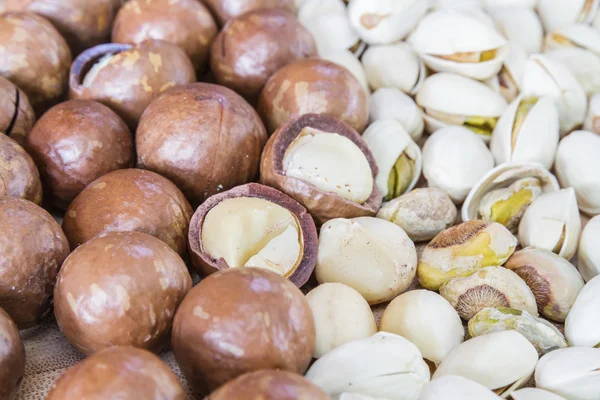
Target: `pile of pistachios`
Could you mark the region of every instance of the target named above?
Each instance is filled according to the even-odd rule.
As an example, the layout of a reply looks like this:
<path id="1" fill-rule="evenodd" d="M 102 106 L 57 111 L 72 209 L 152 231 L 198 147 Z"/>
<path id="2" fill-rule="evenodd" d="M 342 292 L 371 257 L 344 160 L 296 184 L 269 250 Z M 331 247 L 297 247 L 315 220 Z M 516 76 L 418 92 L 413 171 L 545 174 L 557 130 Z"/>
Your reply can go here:
<path id="1" fill-rule="evenodd" d="M 339 63 L 353 73 L 370 94 L 370 123 L 363 135 L 379 169 L 375 182 L 385 201 L 375 218 L 333 219 L 321 227 L 316 275 L 320 285 L 306 296 L 315 316 L 317 334 L 316 359 L 305 376 L 337 400 L 488 400 L 506 398 L 517 400 L 600 400 L 600 97 L 600 0 L 298 0 L 298 19 L 314 35 L 320 57 Z M 386 307 L 378 325 L 371 306 L 379 304 Z"/>

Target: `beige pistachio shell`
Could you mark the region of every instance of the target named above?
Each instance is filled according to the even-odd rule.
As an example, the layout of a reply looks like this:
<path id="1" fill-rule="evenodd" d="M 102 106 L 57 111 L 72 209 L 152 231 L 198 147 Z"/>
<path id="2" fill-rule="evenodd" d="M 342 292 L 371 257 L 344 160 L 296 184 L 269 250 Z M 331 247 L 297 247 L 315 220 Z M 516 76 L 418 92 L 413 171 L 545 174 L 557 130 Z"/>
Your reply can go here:
<path id="1" fill-rule="evenodd" d="M 584 129 L 595 133 L 600 135 L 600 93 L 591 96 L 589 100 L 589 105 L 587 114 L 586 119 L 584 123 Z"/>
<path id="2" fill-rule="evenodd" d="M 546 31 L 552 31 L 556 28 L 579 22 L 579 23 L 590 24 L 594 19 L 597 13 L 600 2 L 599 0 L 571 0 L 567 1 L 559 0 L 539 0 L 538 13 Z"/>
<path id="3" fill-rule="evenodd" d="M 511 394 L 512 400 L 567 400 L 562 397 L 558 395 L 548 391 L 542 389 L 534 388 L 524 388 L 516 391 Z"/>
<path id="4" fill-rule="evenodd" d="M 600 216 L 596 216 L 587 223 L 581 235 L 578 248 L 578 269 L 586 283 L 595 277 L 595 276 L 600 275 L 600 248 L 598 240 L 600 237 Z"/>
<path id="5" fill-rule="evenodd" d="M 369 85 L 373 91 L 382 88 L 397 88 L 408 94 L 413 95 L 417 93 L 421 86 L 426 75 L 425 68 L 422 60 L 414 51 L 410 45 L 404 42 L 400 42 L 388 45 L 380 45 L 370 46 L 365 52 L 362 57 L 362 62 Z"/>
<path id="6" fill-rule="evenodd" d="M 370 123 L 382 119 L 393 119 L 401 123 L 404 128 L 409 134 L 413 140 L 418 141 L 422 136 L 424 129 L 423 113 L 411 97 L 398 89 L 392 88 L 380 88 L 372 94 L 369 103 L 369 113 Z"/>
<path id="7" fill-rule="evenodd" d="M 509 52 L 497 77 L 499 84 L 499 91 L 508 102 L 512 102 L 520 93 L 522 89 L 522 84 L 526 62 L 527 62 L 527 53 L 520 46 L 510 43 L 509 44 Z"/>
<path id="8" fill-rule="evenodd" d="M 563 26 L 561 26 L 546 34 L 545 41 L 545 51 L 561 48 L 570 48 L 575 47 L 584 49 L 600 55 L 600 33 L 594 27 L 579 23 Z"/>
<path id="9" fill-rule="evenodd" d="M 568 69 L 573 74 L 584 90 L 587 95 L 592 95 L 600 91 L 600 56 L 587 50 L 576 47 L 566 47 L 547 52 L 545 55 L 552 60 L 560 63 Z"/>
<path id="10" fill-rule="evenodd" d="M 457 375 L 447 375 L 436 379 L 427 384 L 421 393 L 419 400 L 459 400 L 471 398 L 478 400 L 500 400 L 501 398 L 486 387 L 476 382 Z"/>
<path id="11" fill-rule="evenodd" d="M 571 346 L 596 347 L 600 347 L 600 314 L 597 312 L 600 308 L 600 279 L 596 276 L 589 281 L 583 288 L 579 294 L 568 315 L 565 324 L 565 334 Z"/>
<path id="12" fill-rule="evenodd" d="M 490 10 L 490 14 L 495 23 L 497 30 L 513 44 L 519 46 L 529 54 L 538 53 L 542 51 L 543 33 L 543 28 L 540 20 L 537 14 L 532 7 L 525 7 L 517 5 L 507 5 L 500 7 L 495 7 Z"/>
<path id="13" fill-rule="evenodd" d="M 490 12 L 498 9 L 507 8 L 525 8 L 534 9 L 537 5 L 539 0 L 480 0 L 481 4 L 484 8 Z"/>

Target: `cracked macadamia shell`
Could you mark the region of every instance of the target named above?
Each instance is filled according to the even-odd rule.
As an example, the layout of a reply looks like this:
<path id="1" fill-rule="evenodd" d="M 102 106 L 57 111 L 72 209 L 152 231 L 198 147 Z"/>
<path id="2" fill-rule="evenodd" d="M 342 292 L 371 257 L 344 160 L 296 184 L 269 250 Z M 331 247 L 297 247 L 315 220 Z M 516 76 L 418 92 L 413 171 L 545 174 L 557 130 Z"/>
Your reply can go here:
<path id="1" fill-rule="evenodd" d="M 408 288 L 412 283 L 416 274 L 417 256 L 414 244 L 400 227 L 388 221 L 370 217 L 362 217 L 351 219 L 332 219 L 321 227 L 317 265 L 315 270 L 318 283 L 335 282 L 343 283 L 356 290 L 371 304 L 378 304 L 393 299 Z"/>
<path id="2" fill-rule="evenodd" d="M 303 374 L 310 362 L 315 348 L 315 325 L 311 309 L 302 292 L 286 279 L 272 272 L 257 268 L 237 268 L 217 272 L 204 279 L 189 292 L 176 313 L 172 337 L 172 345 L 175 357 L 184 375 L 192 385 L 197 394 L 204 394 L 245 373 L 263 369 L 277 369 Z"/>
<path id="3" fill-rule="evenodd" d="M 2 259 L 0 266 L 0 305 L 11 317 L 21 330 L 35 325 L 50 311 L 52 292 L 58 271 L 69 252 L 69 244 L 59 225 L 49 213 L 29 201 L 8 197 L 0 196 L 0 252 Z"/>
<path id="4" fill-rule="evenodd" d="M 62 226 L 73 250 L 99 234 L 114 231 L 136 231 L 146 233 L 156 237 L 166 243 L 182 257 L 186 252 L 186 242 L 189 223 L 193 210 L 179 189 L 167 179 L 153 172 L 137 169 L 124 169 L 111 172 L 92 182 L 72 201 L 66 212 Z"/>
<path id="5" fill-rule="evenodd" d="M 177 45 L 185 51 L 197 71 L 203 71 L 207 65 L 210 47 L 218 31 L 216 24 L 208 9 L 202 2 L 195 0 L 130 0 L 119 11 L 115 19 L 112 31 L 112 42 L 120 43 L 138 44 L 146 40 L 163 40 Z"/>
<path id="6" fill-rule="evenodd" d="M 274 9 L 263 9 L 253 11 L 242 15 L 229 21 L 217 36 L 211 47 L 211 70 L 217 83 L 230 88 L 245 97 L 252 100 L 256 99 L 269 78 L 279 69 L 284 66 L 302 59 L 317 56 L 316 46 L 311 34 L 300 23 L 293 14 L 284 10 Z"/>
<path id="7" fill-rule="evenodd" d="M 9 136 L 23 146 L 25 139 L 35 122 L 36 117 L 32 107 L 25 93 L 15 85 L 4 77 L 0 76 L 0 131 Z"/>
<path id="8" fill-rule="evenodd" d="M 38 205 L 42 203 L 42 186 L 38 170 L 33 160 L 27 152 L 14 140 L 0 132 L 0 196 L 8 196 L 28 200 Z"/>
<path id="9" fill-rule="evenodd" d="M 89 100 L 71 100 L 53 107 L 40 118 L 27 138 L 26 147 L 39 167 L 46 190 L 47 197 L 53 201 L 54 205 L 64 209 L 90 182 L 114 170 L 132 167 L 134 160 L 133 138 L 127 126 L 118 115 L 102 104 Z"/>
<path id="10" fill-rule="evenodd" d="M 186 400 L 188 396 L 177 377 L 165 363 L 155 355 L 148 351 L 132 347 L 122 346 L 116 346 L 100 351 L 65 371 L 61 377 L 55 382 L 48 395 L 47 400 L 81 399 L 97 400 L 112 399 L 116 398 L 139 399 Z"/>
<path id="11" fill-rule="evenodd" d="M 327 114 L 347 123 L 360 133 L 365 129 L 368 121 L 368 99 L 367 94 L 361 84 L 350 71 L 340 65 L 324 60 L 314 58 L 299 61 L 285 66 L 277 71 L 269 78 L 260 95 L 257 108 L 266 125 L 269 135 L 274 132 L 287 122 L 307 113 Z"/>
<path id="12" fill-rule="evenodd" d="M 280 272 L 300 288 L 308 280 L 316 264 L 318 243 L 317 232 L 314 222 L 303 206 L 288 196 L 275 189 L 255 183 L 250 183 L 210 197 L 195 212 L 190 223 L 188 241 L 193 265 L 201 276 L 206 276 L 217 271 L 235 267 L 244 267 L 249 261 L 255 267 L 263 263 L 256 263 L 261 260 L 272 269 L 278 270 L 281 266 L 281 260 L 290 258 L 293 249 L 299 252 L 290 270 Z M 206 250 L 205 239 L 210 241 L 209 246 L 223 252 L 222 256 L 217 257 Z M 240 265 L 230 266 L 224 256 L 230 259 L 241 260 Z M 210 226 L 205 229 L 208 217 Z M 225 206 L 219 211 L 221 205 Z"/>
<path id="13" fill-rule="evenodd" d="M 27 94 L 28 99 L 39 113 L 58 101 L 67 89 L 69 70 L 72 60 L 71 53 L 67 44 L 61 35 L 48 20 L 34 14 L 18 12 L 11 12 L 0 15 L 0 74 L 11 81 Z"/>
<path id="14" fill-rule="evenodd" d="M 216 18 L 220 25 L 224 25 L 229 20 L 250 11 L 261 9 L 280 9 L 295 13 L 296 9 L 296 5 L 295 0 L 205 0 L 204 2 Z"/>
<path id="15" fill-rule="evenodd" d="M 14 398 L 23 378 L 25 371 L 25 350 L 16 325 L 7 313 L 0 308 L 0 399 L 9 400 Z"/>
<path id="16" fill-rule="evenodd" d="M 123 118 L 130 128 L 134 129 L 145 109 L 153 100 L 169 88 L 197 81 L 195 72 L 191 62 L 183 50 L 174 44 L 157 40 L 148 40 L 137 45 L 120 44 L 114 43 L 99 45 L 86 50 L 75 59 L 71 67 L 69 79 L 70 98 L 95 100 L 108 106 Z"/>
<path id="17" fill-rule="evenodd" d="M 54 311 L 58 325 L 70 343 L 87 356 L 112 345 L 133 346 L 158 351 L 167 345 L 174 315 L 178 306 L 193 285 L 185 263 L 172 249 L 163 242 L 149 235 L 138 232 L 110 232 L 94 238 L 76 249 L 65 261 L 60 270 L 54 292 Z"/>
<path id="18" fill-rule="evenodd" d="M 140 120 L 136 135 L 136 145 L 138 166 L 158 173 L 172 180 L 182 191 L 195 207 L 212 195 L 254 180 L 258 175 L 261 152 L 267 140 L 265 128 L 255 110 L 241 97 L 230 89 L 221 86 L 205 83 L 194 83 L 175 88 L 166 92 L 150 105 Z"/>

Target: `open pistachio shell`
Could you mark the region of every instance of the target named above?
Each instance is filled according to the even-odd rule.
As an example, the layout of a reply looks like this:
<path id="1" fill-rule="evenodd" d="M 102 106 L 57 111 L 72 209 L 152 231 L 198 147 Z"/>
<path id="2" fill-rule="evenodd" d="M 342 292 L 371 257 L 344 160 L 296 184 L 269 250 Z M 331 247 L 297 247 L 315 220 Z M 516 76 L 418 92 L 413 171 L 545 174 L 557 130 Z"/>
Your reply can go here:
<path id="1" fill-rule="evenodd" d="M 524 388 L 516 391 L 511 394 L 512 400 L 567 400 L 562 397 L 558 395 L 548 391 L 542 389 L 534 388 Z"/>
<path id="2" fill-rule="evenodd" d="M 584 129 L 595 133 L 600 135 L 600 93 L 590 96 L 588 111 L 586 119 L 584 123 Z"/>
<path id="3" fill-rule="evenodd" d="M 538 5 L 538 0 L 480 0 L 484 8 L 489 11 L 492 11 L 499 8 L 526 8 L 533 9 Z"/>
<path id="4" fill-rule="evenodd" d="M 512 102 L 520 93 L 522 89 L 522 83 L 526 61 L 527 61 L 527 53 L 519 45 L 509 44 L 509 52 L 500 71 L 497 76 L 499 86 L 498 90 L 508 102 Z"/>
<path id="5" fill-rule="evenodd" d="M 374 92 L 371 96 L 369 103 L 369 109 L 370 123 L 382 119 L 394 119 L 401 123 L 404 128 L 409 134 L 413 140 L 418 141 L 422 136 L 424 129 L 423 113 L 412 98 L 400 90 L 393 88 L 381 88 Z"/>
<path id="6" fill-rule="evenodd" d="M 481 8 L 481 0 L 429 0 L 430 8 L 434 10 L 441 9 L 453 9 L 470 10 L 474 8 Z"/>
<path id="7" fill-rule="evenodd" d="M 457 400 L 461 399 L 492 400 L 500 400 L 501 398 L 484 386 L 476 382 L 457 375 L 448 375 L 436 379 L 426 385 L 420 395 L 419 400 Z"/>
<path id="8" fill-rule="evenodd" d="M 590 24 L 594 19 L 597 13 L 600 4 L 600 0 L 571 0 L 567 1 L 561 0 L 539 0 L 538 11 L 543 24 L 546 31 L 551 31 L 559 27 L 575 23 L 579 23 Z"/>
<path id="9" fill-rule="evenodd" d="M 600 54 L 600 33 L 594 28 L 584 24 L 573 24 L 571 25 L 561 26 L 554 30 L 547 33 L 544 42 L 546 51 L 561 48 L 572 48 L 574 47 L 588 50 L 597 54 Z"/>
<path id="10" fill-rule="evenodd" d="M 596 216 L 587 223 L 581 235 L 578 248 L 578 268 L 584 280 L 587 282 L 594 278 L 595 276 L 600 275 L 600 247 L 598 244 L 598 239 L 600 236 L 600 216 Z"/>
<path id="11" fill-rule="evenodd" d="M 502 7 L 495 7 L 490 10 L 490 14 L 495 23 L 498 30 L 503 35 L 514 45 L 522 47 L 525 52 L 529 54 L 537 53 L 541 52 L 543 37 L 543 27 L 536 12 L 530 7 L 506 5 Z"/>
<path id="12" fill-rule="evenodd" d="M 600 277 L 595 277 L 588 282 L 583 288 L 579 294 L 565 322 L 565 334 L 571 346 L 595 347 L 600 348 L 600 315 L 598 311 L 600 308 Z"/>
<path id="13" fill-rule="evenodd" d="M 584 90 L 588 95 L 592 95 L 600 91 L 600 56 L 590 51 L 576 47 L 566 47 L 550 51 L 544 54 L 549 58 L 564 65 L 573 74 Z"/>

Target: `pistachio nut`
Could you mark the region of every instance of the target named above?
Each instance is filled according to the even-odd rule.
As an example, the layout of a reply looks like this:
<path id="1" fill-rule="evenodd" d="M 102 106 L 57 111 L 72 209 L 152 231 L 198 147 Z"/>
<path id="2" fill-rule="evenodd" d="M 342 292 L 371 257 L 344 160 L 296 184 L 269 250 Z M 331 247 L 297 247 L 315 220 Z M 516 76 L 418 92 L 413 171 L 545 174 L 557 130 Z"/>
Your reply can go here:
<path id="1" fill-rule="evenodd" d="M 536 300 L 539 313 L 546 317 L 558 322 L 564 322 L 573 304 L 584 284 L 582 277 L 577 270 L 570 262 L 548 250 L 533 248 L 526 248 L 514 253 L 504 266 L 513 271 L 523 279 L 532 290 Z"/>
<path id="2" fill-rule="evenodd" d="M 375 121 L 369 126 L 363 134 L 363 138 L 376 161 L 379 170 L 375 181 L 383 196 L 385 202 L 396 198 L 409 191 L 415 186 L 421 174 L 422 164 L 421 150 L 404 129 L 401 123 L 395 120 L 388 119 Z"/>
<path id="3" fill-rule="evenodd" d="M 400 90 L 393 88 L 382 88 L 375 91 L 371 96 L 369 106 L 370 123 L 382 119 L 393 119 L 401 123 L 404 128 L 409 134 L 414 141 L 418 141 L 421 137 L 423 133 L 424 127 L 423 113 L 412 98 Z"/>
<path id="4" fill-rule="evenodd" d="M 562 397 L 551 392 L 542 389 L 534 388 L 524 388 L 516 391 L 511 394 L 512 400 L 567 400 Z"/>
<path id="5" fill-rule="evenodd" d="M 584 123 L 584 130 L 590 131 L 596 134 L 600 135 L 600 93 L 591 96 L 589 101 L 589 105 L 586 119 Z"/>
<path id="6" fill-rule="evenodd" d="M 375 2 L 371 0 L 350 0 L 348 6 L 348 13 L 352 27 L 356 31 L 363 41 L 371 45 L 380 44 L 388 44 L 399 41 L 408 35 L 420 21 L 426 13 L 428 8 L 428 1 L 424 0 L 419 1 L 411 0 L 380 0 Z"/>
<path id="7" fill-rule="evenodd" d="M 536 386 L 562 396 L 567 399 L 578 400 L 597 400 L 600 392 L 600 349 L 589 348 L 585 347 L 570 347 L 572 348 L 561 349 L 548 353 L 540 359 L 535 372 L 535 376 Z"/>
<path id="8" fill-rule="evenodd" d="M 497 9 L 508 8 L 525 8 L 534 9 L 538 5 L 538 0 L 480 0 L 484 8 L 489 11 L 493 11 Z"/>
<path id="9" fill-rule="evenodd" d="M 424 109 L 424 115 L 427 131 L 433 132 L 444 127 L 453 125 L 464 126 L 481 136 L 484 140 L 489 141 L 499 118 L 507 107 L 506 99 L 483 83 L 452 73 L 439 73 L 426 78 L 416 97 L 417 104 Z"/>
<path id="10" fill-rule="evenodd" d="M 593 347 L 600 348 L 600 314 L 598 311 L 600 308 L 600 277 L 594 277 L 584 286 L 574 304 L 565 322 L 565 335 L 571 346 Z"/>
<path id="11" fill-rule="evenodd" d="M 432 188 L 425 188 L 415 189 L 389 202 L 384 204 L 378 213 L 376 217 L 390 221 L 401 227 L 413 241 L 426 241 L 431 239 L 445 229 L 453 225 L 457 215 L 457 211 L 456 207 L 448 195 L 440 189 L 431 187 Z"/>
<path id="12" fill-rule="evenodd" d="M 529 205 L 543 193 L 560 190 L 557 180 L 548 170 L 537 164 L 524 164 L 509 163 L 499 165 L 484 176 L 473 186 L 462 207 L 462 218 L 464 222 L 475 219 L 481 219 L 498 222 L 515 232 L 522 216 Z"/>
<path id="13" fill-rule="evenodd" d="M 325 283 L 307 293 L 306 298 L 315 318 L 316 338 L 314 357 L 318 358 L 337 347 L 351 341 L 370 337 L 377 332 L 377 326 L 372 311 L 365 299 L 355 290 L 350 287 L 340 283 Z"/>
<path id="14" fill-rule="evenodd" d="M 525 282 L 515 273 L 505 268 L 496 266 L 489 266 L 481 269 L 470 276 L 455 278 L 444 284 L 439 288 L 441 294 L 457 311 L 461 318 L 469 320 L 482 309 L 489 307 L 505 307 L 528 311 L 537 317 L 538 313 L 534 295 Z"/>
<path id="15" fill-rule="evenodd" d="M 538 53 L 542 51 L 543 33 L 543 28 L 540 20 L 537 14 L 532 7 L 526 7 L 518 5 L 510 5 L 506 4 L 501 7 L 497 5 L 490 8 L 490 14 L 496 25 L 497 30 L 513 44 L 519 46 L 528 54 Z M 504 0 L 501 3 L 508 3 Z"/>
<path id="16" fill-rule="evenodd" d="M 513 253 L 517 244 L 516 238 L 504 227 L 497 223 L 488 223 L 478 220 L 473 220 L 458 225 L 445 230 L 436 236 L 424 249 L 418 267 L 418 276 L 420 284 L 424 287 L 431 290 L 437 290 L 445 283 L 457 277 L 467 277 L 484 268 L 490 266 L 502 265 Z"/>
<path id="17" fill-rule="evenodd" d="M 468 332 L 471 337 L 475 337 L 495 332 L 509 330 L 515 330 L 527 338 L 534 346 L 540 355 L 561 348 L 567 347 L 567 343 L 562 333 L 553 325 L 544 319 L 536 317 L 526 311 L 502 307 L 497 308 L 485 308 L 478 312 L 474 317 L 469 320 L 468 327 Z"/>
<path id="18" fill-rule="evenodd" d="M 538 9 L 538 13 L 546 31 L 550 32 L 557 28 L 575 23 L 590 24 L 594 19 L 597 13 L 599 6 L 599 0 L 571 0 L 567 1 L 559 0 L 539 0 Z"/>
<path id="19" fill-rule="evenodd" d="M 404 337 L 416 345 L 424 358 L 436 364 L 440 363 L 448 354 L 454 348 L 464 341 L 465 332 L 460 317 L 451 305 L 441 296 L 434 292 L 426 290 L 412 290 L 397 297 L 388 305 L 383 314 L 380 324 L 380 331 L 390 332 Z"/>
<path id="20" fill-rule="evenodd" d="M 534 346 L 521 334 L 513 330 L 506 331 L 496 332 L 470 339 L 455 348 L 440 364 L 433 376 L 433 381 L 441 377 L 449 375 L 458 375 L 479 383 L 505 398 L 513 391 L 524 385 L 534 372 L 538 358 L 538 354 Z"/>
<path id="21" fill-rule="evenodd" d="M 331 396 L 332 400 L 379 400 L 372 397 L 363 395 L 361 394 L 344 392 L 340 394 L 335 396 Z"/>
<path id="22" fill-rule="evenodd" d="M 481 0 L 429 0 L 430 8 L 434 10 L 441 9 L 453 9 L 470 10 L 476 8 L 481 8 Z"/>
<path id="23" fill-rule="evenodd" d="M 547 33 L 544 39 L 545 51 L 563 48 L 578 48 L 590 51 L 600 56 L 600 34 L 594 27 L 579 23 L 564 26 L 560 26 L 550 32 Z"/>
<path id="24" fill-rule="evenodd" d="M 600 247 L 598 244 L 598 238 L 600 238 L 600 216 L 596 216 L 587 223 L 584 228 L 581 235 L 578 248 L 578 269 L 586 283 L 596 276 L 600 274 Z"/>
<path id="25" fill-rule="evenodd" d="M 576 47 L 567 47 L 548 51 L 545 55 L 549 58 L 563 65 L 573 74 L 584 90 L 587 95 L 592 95 L 600 91 L 600 56 L 587 50 Z"/>
<path id="26" fill-rule="evenodd" d="M 548 170 L 552 167 L 559 141 L 559 119 L 558 112 L 552 98 L 532 96 L 526 97 L 521 95 L 509 105 L 498 121 L 491 138 L 490 148 L 497 164 L 513 162 L 526 163 L 538 163 Z"/>
<path id="27" fill-rule="evenodd" d="M 509 52 L 500 71 L 497 76 L 498 85 L 498 89 L 497 89 L 508 102 L 514 101 L 520 93 L 522 89 L 522 83 L 526 61 L 527 61 L 527 53 L 520 46 L 513 44 L 509 44 Z"/>
<path id="28" fill-rule="evenodd" d="M 341 218 L 330 220 L 321 227 L 316 272 L 318 283 L 333 282 L 343 283 L 355 289 L 371 304 L 376 304 L 390 300 L 406 290 L 414 279 L 416 273 L 417 257 L 414 244 L 400 227 L 388 221 L 370 217 L 361 217 L 352 219 Z"/>
<path id="29" fill-rule="evenodd" d="M 494 167 L 493 156 L 481 138 L 468 129 L 461 127 L 447 127 L 436 132 L 428 138 L 423 148 L 423 173 L 430 187 L 436 187 L 445 191 L 457 205 L 462 203 L 475 184 L 489 171 Z"/>
<path id="30" fill-rule="evenodd" d="M 379 332 L 371 337 L 347 343 L 333 350 L 317 360 L 309 369 L 306 374 L 306 378 L 320 387 L 328 394 L 333 397 L 343 393 L 355 393 L 379 399 L 400 400 L 417 400 L 423 387 L 430 379 L 429 368 L 423 359 L 417 347 L 405 338 L 391 333 Z"/>
<path id="31" fill-rule="evenodd" d="M 582 124 L 585 118 L 587 106 L 587 98 L 583 88 L 574 75 L 567 67 L 544 55 L 536 54 L 529 57 L 525 65 L 522 88 L 522 92 L 526 97 L 537 96 L 537 97 L 548 96 L 552 98 L 556 104 L 559 114 L 561 136 L 572 131 L 577 126 Z"/>
<path id="32" fill-rule="evenodd" d="M 587 214 L 593 215 L 600 214 L 600 180 L 597 173 L 600 169 L 600 136 L 594 133 L 586 131 L 576 131 L 561 140 L 557 151 L 555 168 L 558 179 L 563 187 L 572 187 L 575 191 L 580 210 Z"/>
<path id="33" fill-rule="evenodd" d="M 408 94 L 413 95 L 417 93 L 421 86 L 425 77 L 425 67 L 422 61 L 409 44 L 403 42 L 399 42 L 388 45 L 378 45 L 370 46 L 365 52 L 362 57 L 362 62 L 369 85 L 374 90 L 381 88 L 397 88 Z"/>
<path id="34" fill-rule="evenodd" d="M 354 54 L 349 50 L 344 49 L 340 50 L 331 50 L 320 54 L 320 58 L 333 62 L 345 68 L 353 74 L 364 89 L 367 94 L 370 94 L 370 91 L 365 72 L 361 63 L 355 54 Z"/>
<path id="35" fill-rule="evenodd" d="M 479 400 L 500 400 L 501 398 L 486 387 L 469 379 L 456 375 L 448 375 L 434 379 L 426 385 L 421 393 L 419 400 L 464 400 L 468 399 Z"/>

